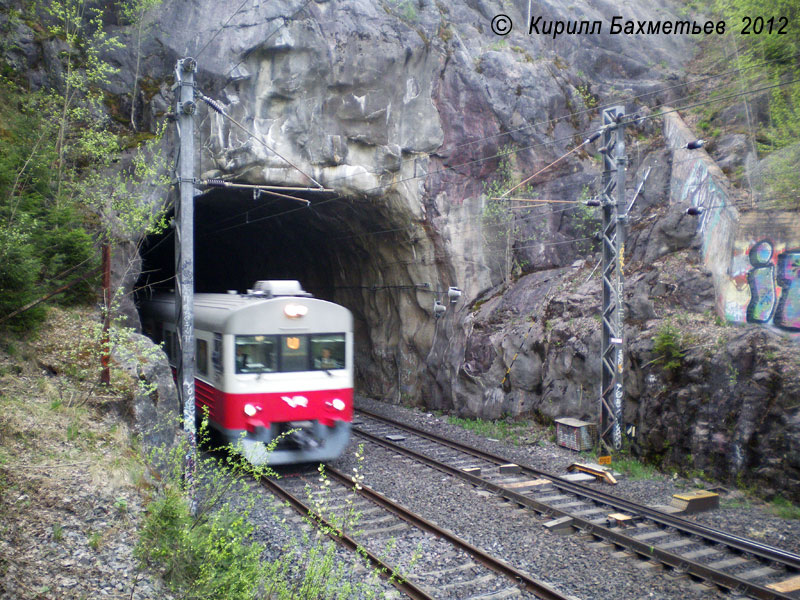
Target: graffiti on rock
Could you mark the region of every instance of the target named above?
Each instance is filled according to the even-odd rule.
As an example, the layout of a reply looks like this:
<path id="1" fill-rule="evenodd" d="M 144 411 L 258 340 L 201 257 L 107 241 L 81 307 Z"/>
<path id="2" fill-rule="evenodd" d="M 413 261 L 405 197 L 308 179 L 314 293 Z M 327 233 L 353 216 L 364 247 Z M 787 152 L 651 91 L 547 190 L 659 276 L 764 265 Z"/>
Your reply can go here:
<path id="1" fill-rule="evenodd" d="M 800 248 L 781 253 L 778 257 L 777 266 L 777 285 L 782 290 L 773 321 L 775 325 L 783 329 L 793 331 L 800 331 Z"/>
<path id="2" fill-rule="evenodd" d="M 747 279 L 751 295 L 750 301 L 746 310 L 746 321 L 752 323 L 768 323 L 772 318 L 776 301 L 775 282 L 775 265 L 771 262 L 774 254 L 772 244 L 765 240 L 753 245 L 748 254 L 750 262 L 753 268 L 747 273 Z"/>
<path id="3" fill-rule="evenodd" d="M 777 243 L 771 240 L 763 239 L 749 244 L 737 242 L 732 261 L 730 282 L 723 291 L 726 317 L 729 321 L 769 325 L 785 332 L 800 333 L 800 248 Z"/>

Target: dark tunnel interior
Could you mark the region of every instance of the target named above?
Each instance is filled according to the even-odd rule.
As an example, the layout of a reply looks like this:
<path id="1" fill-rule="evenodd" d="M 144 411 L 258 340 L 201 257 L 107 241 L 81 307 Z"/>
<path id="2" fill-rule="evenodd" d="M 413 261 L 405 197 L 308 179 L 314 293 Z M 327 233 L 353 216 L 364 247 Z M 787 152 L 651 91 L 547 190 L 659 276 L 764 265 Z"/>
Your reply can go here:
<path id="1" fill-rule="evenodd" d="M 310 204 L 266 194 L 259 195 L 250 190 L 215 189 L 195 198 L 194 240 L 195 292 L 247 291 L 257 280 L 295 279 L 315 297 L 341 304 L 353 312 L 356 347 L 356 378 L 371 385 L 389 385 L 396 377 L 393 371 L 386 377 L 376 374 L 385 370 L 386 352 L 394 353 L 411 316 L 418 314 L 427 322 L 413 290 L 420 266 L 413 257 L 420 254 L 420 228 L 405 213 L 390 210 L 388 203 L 367 199 L 344 198 L 330 193 L 306 192 L 304 197 Z M 168 229 L 163 235 L 147 237 L 141 250 L 142 273 L 137 286 L 139 298 L 154 291 L 174 290 L 174 230 Z"/>
<path id="2" fill-rule="evenodd" d="M 263 194 L 259 196 L 251 191 L 214 190 L 195 198 L 195 292 L 222 292 L 233 289 L 243 292 L 259 279 L 298 279 L 305 289 L 320 298 L 335 301 L 337 289 L 349 287 L 345 282 L 337 280 L 338 264 L 343 261 L 352 266 L 366 259 L 358 245 L 352 243 L 354 232 L 348 228 L 341 212 L 352 212 L 347 203 L 328 194 L 306 195 L 311 204 Z M 140 285 L 162 290 L 174 289 L 174 233 L 170 229 L 166 235 L 148 237 L 142 251 L 143 266 Z"/>

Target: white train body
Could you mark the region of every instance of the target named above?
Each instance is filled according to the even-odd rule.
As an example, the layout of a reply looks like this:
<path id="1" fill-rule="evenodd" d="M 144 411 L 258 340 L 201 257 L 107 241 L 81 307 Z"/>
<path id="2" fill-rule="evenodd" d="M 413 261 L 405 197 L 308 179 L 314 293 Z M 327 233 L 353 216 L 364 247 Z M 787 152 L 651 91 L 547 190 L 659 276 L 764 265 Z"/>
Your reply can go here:
<path id="1" fill-rule="evenodd" d="M 194 302 L 196 347 L 195 372 L 195 391 L 197 412 L 208 409 L 210 426 L 228 442 L 238 445 L 246 458 L 255 464 L 282 464 L 328 460 L 338 457 L 348 443 L 353 411 L 353 320 L 349 310 L 333 303 L 313 298 L 302 290 L 296 281 L 264 281 L 246 294 L 196 294 Z M 162 342 L 173 366 L 177 355 L 174 294 L 163 294 L 141 303 L 143 329 L 157 342 Z M 267 455 L 265 444 L 291 429 L 295 432 L 281 438 L 276 449 Z"/>

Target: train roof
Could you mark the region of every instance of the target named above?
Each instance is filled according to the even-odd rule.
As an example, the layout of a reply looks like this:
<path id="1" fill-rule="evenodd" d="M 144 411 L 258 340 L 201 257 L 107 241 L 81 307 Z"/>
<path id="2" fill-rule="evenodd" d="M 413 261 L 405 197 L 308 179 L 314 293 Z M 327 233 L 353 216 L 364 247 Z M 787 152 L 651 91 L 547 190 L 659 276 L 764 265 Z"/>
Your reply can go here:
<path id="1" fill-rule="evenodd" d="M 268 334 L 286 332 L 333 332 L 352 331 L 352 314 L 344 307 L 331 302 L 306 296 L 280 296 L 267 298 L 260 294 L 227 294 L 202 293 L 194 295 L 195 328 L 221 333 L 246 334 Z M 151 300 L 143 301 L 141 307 L 143 315 L 162 321 L 175 321 L 175 296 L 171 294 L 157 294 Z M 293 318 L 286 315 L 286 307 L 291 304 L 304 306 L 308 309 L 305 315 Z"/>

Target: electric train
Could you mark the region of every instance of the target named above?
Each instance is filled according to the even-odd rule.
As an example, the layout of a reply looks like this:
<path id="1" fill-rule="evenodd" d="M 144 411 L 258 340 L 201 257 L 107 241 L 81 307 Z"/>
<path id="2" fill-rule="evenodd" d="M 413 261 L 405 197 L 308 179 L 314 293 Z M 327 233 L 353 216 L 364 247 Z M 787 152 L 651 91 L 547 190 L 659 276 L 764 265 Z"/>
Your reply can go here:
<path id="1" fill-rule="evenodd" d="M 207 408 L 210 427 L 226 441 L 236 446 L 250 463 L 275 465 L 335 459 L 342 453 L 349 440 L 353 411 L 353 320 L 350 311 L 339 305 L 311 297 L 297 281 L 258 281 L 248 293 L 200 294 L 194 295 L 195 344 L 195 391 L 197 412 Z M 175 298 L 173 294 L 158 294 L 140 305 L 143 329 L 156 343 L 162 343 L 174 369 L 178 350 L 178 342 L 175 324 Z M 276 448 L 268 453 L 265 445 L 281 435 Z"/>

